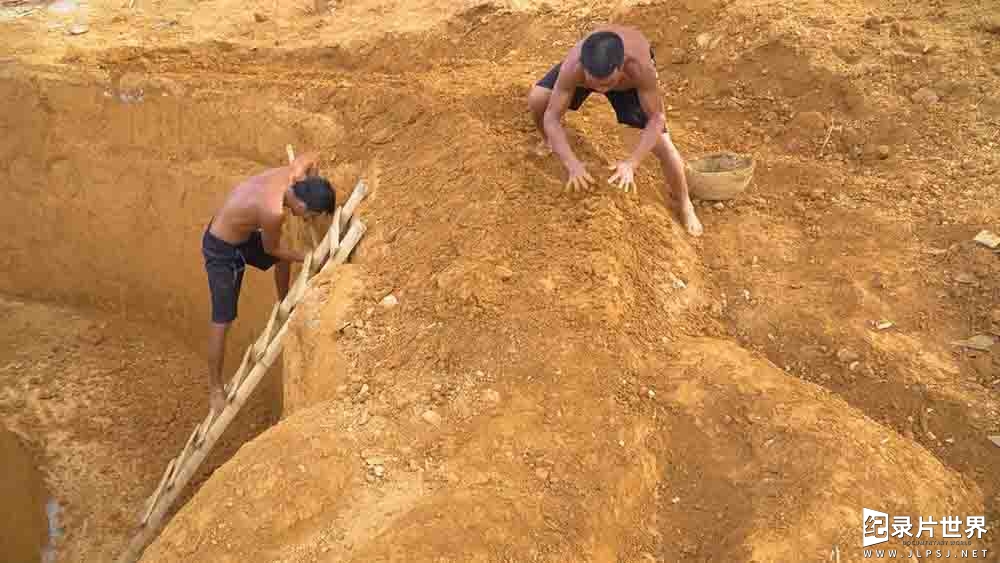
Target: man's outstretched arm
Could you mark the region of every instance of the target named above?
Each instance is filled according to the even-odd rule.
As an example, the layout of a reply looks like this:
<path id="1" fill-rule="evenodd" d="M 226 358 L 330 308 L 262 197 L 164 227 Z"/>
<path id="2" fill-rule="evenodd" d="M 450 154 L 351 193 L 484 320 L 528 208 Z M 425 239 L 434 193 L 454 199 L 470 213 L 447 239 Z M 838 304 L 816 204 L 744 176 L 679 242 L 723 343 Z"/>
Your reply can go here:
<path id="1" fill-rule="evenodd" d="M 570 104 L 574 90 L 563 87 L 557 81 L 544 114 L 543 121 L 544 130 L 553 151 L 560 159 L 567 168 L 571 168 L 572 165 L 579 162 L 569 145 L 567 137 L 561 121 Z"/>
<path id="2" fill-rule="evenodd" d="M 561 73 L 554 86 L 553 91 L 543 117 L 543 125 L 545 133 L 553 151 L 561 160 L 569 173 L 567 185 L 572 188 L 583 187 L 594 181 L 586 171 L 584 166 L 571 149 L 564 129 L 561 122 L 562 118 L 571 103 L 575 88 L 567 73 Z"/>
<path id="3" fill-rule="evenodd" d="M 270 255 L 281 260 L 288 262 L 302 262 L 304 259 L 304 254 L 300 252 L 280 247 L 281 229 L 283 219 L 282 215 L 275 214 L 268 217 L 261 221 L 262 243 L 265 251 Z"/>
<path id="4" fill-rule="evenodd" d="M 659 92 L 655 71 L 650 70 L 643 74 L 637 88 L 640 105 L 647 117 L 647 122 L 641 134 L 638 142 L 629 159 L 634 167 L 638 167 L 643 158 L 655 147 L 664 130 L 666 121 L 661 98 Z"/>

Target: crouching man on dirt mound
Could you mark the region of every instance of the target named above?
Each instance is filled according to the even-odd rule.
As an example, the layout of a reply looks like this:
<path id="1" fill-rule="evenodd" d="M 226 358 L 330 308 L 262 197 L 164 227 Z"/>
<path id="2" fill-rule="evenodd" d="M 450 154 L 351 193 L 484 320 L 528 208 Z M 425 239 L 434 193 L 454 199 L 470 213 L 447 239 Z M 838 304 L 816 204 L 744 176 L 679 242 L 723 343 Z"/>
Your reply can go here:
<path id="1" fill-rule="evenodd" d="M 234 188 L 210 222 L 203 236 L 202 248 L 209 285 L 212 308 L 208 347 L 211 410 L 218 416 L 227 402 L 222 377 L 223 359 L 228 328 L 237 315 L 237 307 L 245 268 L 248 264 L 266 272 L 273 266 L 278 299 L 283 299 L 289 290 L 290 263 L 304 261 L 304 253 L 279 246 L 286 209 L 298 217 L 308 218 L 323 213 L 333 213 L 335 206 L 335 194 L 328 180 L 314 175 L 317 154 L 303 154 L 288 166 L 267 170 L 246 180 Z"/>
<path id="2" fill-rule="evenodd" d="M 570 147 L 561 120 L 567 109 L 578 110 L 593 91 L 604 94 L 614 109 L 619 123 L 642 130 L 638 144 L 629 158 L 611 167 L 615 172 L 608 181 L 625 190 L 635 189 L 634 172 L 644 157 L 651 151 L 660 161 L 666 180 L 663 196 L 690 235 L 701 236 L 703 229 L 689 197 L 682 158 L 670 139 L 658 86 L 658 77 L 650 44 L 638 30 L 610 25 L 596 30 L 572 48 L 564 60 L 553 67 L 529 92 L 528 104 L 543 140 L 539 147 L 540 152 L 554 151 L 567 168 L 569 176 L 567 185 L 569 189 L 589 188 L 594 181 Z"/>

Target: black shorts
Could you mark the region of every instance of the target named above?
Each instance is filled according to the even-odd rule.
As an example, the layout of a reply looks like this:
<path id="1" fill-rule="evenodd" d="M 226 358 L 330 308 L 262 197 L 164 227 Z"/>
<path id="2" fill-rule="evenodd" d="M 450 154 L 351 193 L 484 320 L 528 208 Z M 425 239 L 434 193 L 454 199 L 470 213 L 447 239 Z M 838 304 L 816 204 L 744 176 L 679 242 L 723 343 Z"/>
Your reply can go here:
<path id="1" fill-rule="evenodd" d="M 211 296 L 213 322 L 222 324 L 232 322 L 237 317 L 237 307 L 244 271 L 247 263 L 265 272 L 280 260 L 264 251 L 260 230 L 254 231 L 247 240 L 237 245 L 233 245 L 214 236 L 210 231 L 210 223 L 203 236 L 202 248 Z"/>
<path id="2" fill-rule="evenodd" d="M 616 114 L 618 123 L 641 129 L 645 128 L 648 118 L 641 106 L 637 89 L 631 89 L 623 91 L 610 91 L 605 94 Z M 577 112 L 584 102 L 594 90 L 583 87 L 577 87 L 570 104 L 570 109 Z M 536 84 L 550 90 L 554 89 L 562 63 L 558 63 Z M 651 49 L 650 54 L 655 63 L 655 58 Z"/>

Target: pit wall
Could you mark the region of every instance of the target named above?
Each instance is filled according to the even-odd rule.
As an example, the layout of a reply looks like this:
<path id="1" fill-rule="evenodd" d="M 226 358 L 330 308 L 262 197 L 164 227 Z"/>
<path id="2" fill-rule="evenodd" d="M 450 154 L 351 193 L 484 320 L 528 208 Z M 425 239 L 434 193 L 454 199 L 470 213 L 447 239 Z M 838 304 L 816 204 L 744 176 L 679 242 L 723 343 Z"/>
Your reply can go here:
<path id="1" fill-rule="evenodd" d="M 283 165 L 286 142 L 298 147 L 318 148 L 338 135 L 339 128 L 327 119 L 240 97 L 181 95 L 140 86 L 144 77 L 130 78 L 133 90 L 145 92 L 141 100 L 126 101 L 112 86 L 81 78 L 28 76 L 11 71 L 0 76 L 0 95 L 7 105 L 0 113 L 0 177 L 9 195 L 6 205 L 0 206 L 0 223 L 6 226 L 0 262 L 0 292 L 34 300 L 52 301 L 120 313 L 132 320 L 155 323 L 177 334 L 198 350 L 202 349 L 210 313 L 208 288 L 200 248 L 203 231 L 227 192 L 239 181 L 270 166 Z M 238 318 L 231 331 L 228 365 L 261 329 L 274 299 L 273 275 L 251 269 L 244 282 Z"/>

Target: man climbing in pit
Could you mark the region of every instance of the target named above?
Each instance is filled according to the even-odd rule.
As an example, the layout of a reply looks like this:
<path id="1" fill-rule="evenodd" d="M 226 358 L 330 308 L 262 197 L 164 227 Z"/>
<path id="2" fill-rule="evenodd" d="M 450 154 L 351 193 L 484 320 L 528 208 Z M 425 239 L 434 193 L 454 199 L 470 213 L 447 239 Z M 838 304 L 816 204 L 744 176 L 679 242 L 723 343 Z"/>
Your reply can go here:
<path id="1" fill-rule="evenodd" d="M 561 120 L 567 109 L 578 110 L 593 91 L 604 94 L 614 109 L 619 123 L 642 130 L 637 146 L 627 159 L 609 167 L 616 172 L 607 180 L 627 192 L 635 189 L 634 173 L 644 157 L 651 151 L 659 159 L 666 181 L 663 191 L 665 201 L 690 235 L 701 236 L 703 227 L 690 200 L 683 162 L 669 135 L 659 90 L 653 50 L 645 37 L 637 30 L 621 26 L 609 25 L 597 29 L 573 47 L 562 62 L 555 65 L 529 92 L 528 104 L 537 128 L 543 139 L 539 145 L 539 153 L 546 154 L 551 150 L 561 159 L 568 172 L 567 188 L 571 190 L 590 188 L 595 181 L 570 148 Z"/>
<path id="2" fill-rule="evenodd" d="M 307 219 L 325 213 L 333 213 L 335 206 L 335 192 L 327 180 L 315 174 L 318 154 L 302 154 L 287 166 L 267 170 L 244 181 L 234 188 L 210 222 L 203 236 L 202 248 L 211 296 L 211 320 L 208 342 L 210 405 L 215 417 L 221 412 L 227 401 L 222 376 L 226 337 L 230 325 L 236 317 L 244 270 L 248 264 L 266 272 L 273 266 L 278 299 L 283 300 L 289 289 L 291 262 L 303 262 L 304 253 L 280 246 L 280 241 L 286 209 L 293 215 Z"/>

